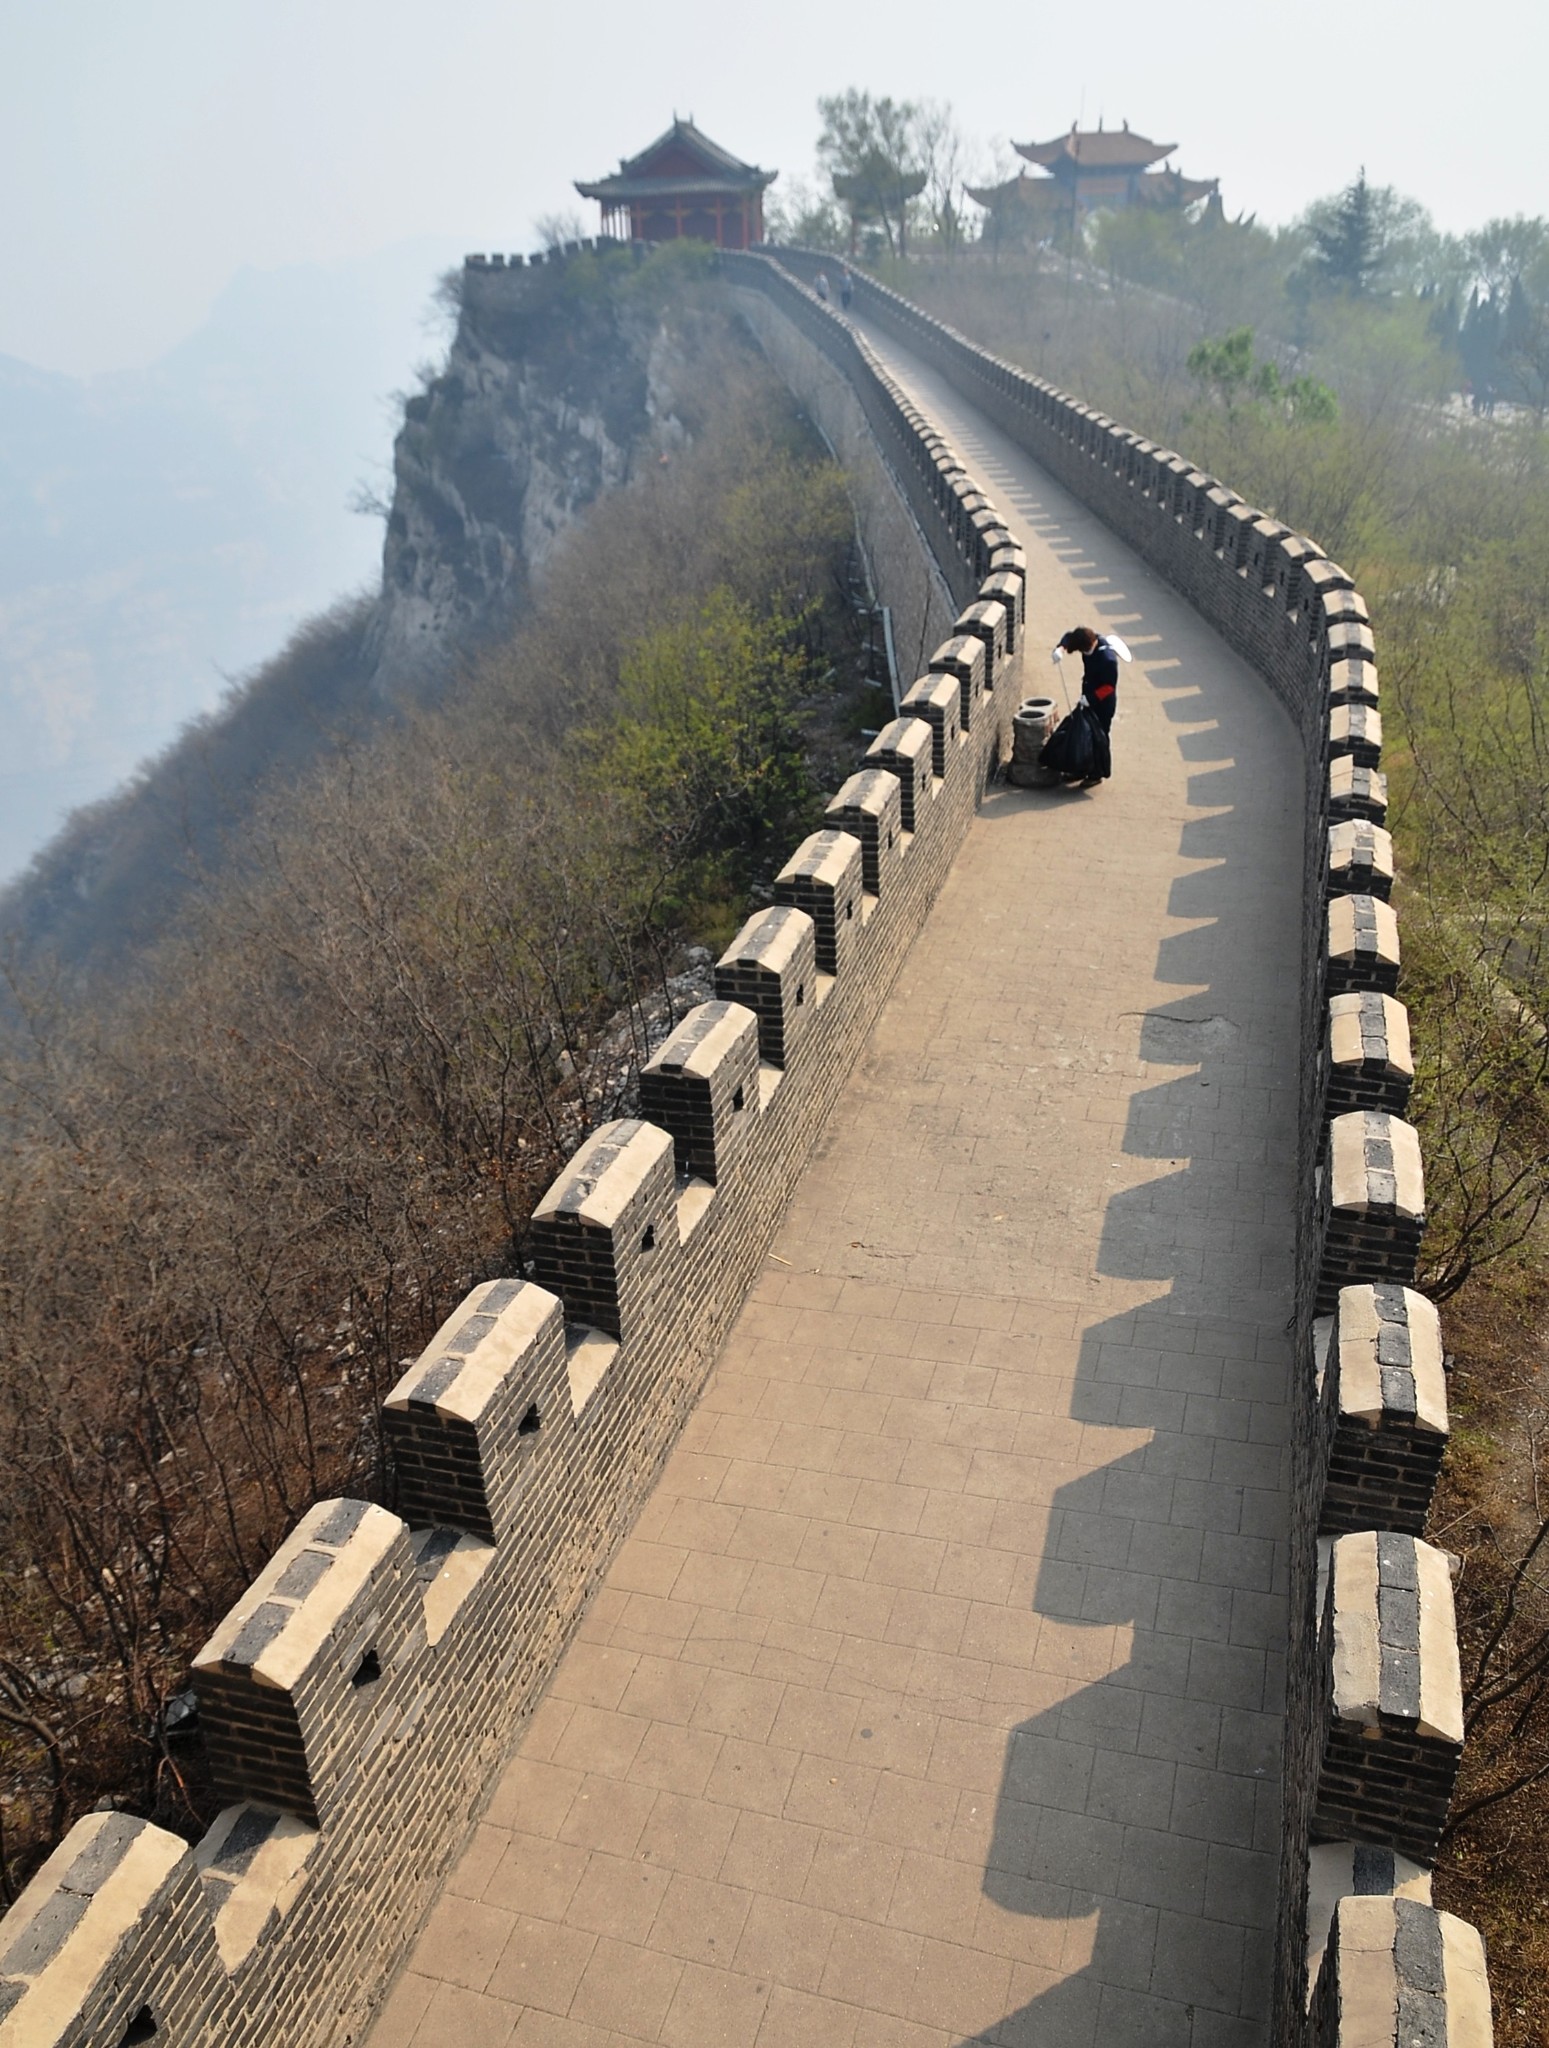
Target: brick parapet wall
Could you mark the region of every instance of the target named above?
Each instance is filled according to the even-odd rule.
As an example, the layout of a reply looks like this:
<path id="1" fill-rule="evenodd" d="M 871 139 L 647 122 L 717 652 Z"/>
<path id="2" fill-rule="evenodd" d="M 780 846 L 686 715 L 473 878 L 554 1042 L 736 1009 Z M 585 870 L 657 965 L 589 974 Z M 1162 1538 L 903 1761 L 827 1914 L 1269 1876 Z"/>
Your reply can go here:
<path id="1" fill-rule="evenodd" d="M 1349 575 L 1320 550 L 1188 463 L 987 351 L 873 280 L 857 275 L 855 311 L 938 371 L 1154 567 L 1262 675 L 1288 712 L 1301 742 L 1305 803 L 1299 1149 L 1292 1417 L 1292 1547 L 1284 1818 L 1274 2038 L 1284 2048 L 1307 2040 L 1308 1953 L 1321 1954 L 1339 1895 L 1319 1896 L 1309 1925 L 1309 1860 L 1339 1846 L 1326 1840 L 1331 1811 L 1356 1833 L 1349 1868 L 1370 1870 L 1406 1843 L 1432 1853 L 1456 1747 L 1427 1752 L 1409 1813 L 1392 1796 L 1394 1777 L 1327 1776 L 1352 1739 L 1338 1725 L 1331 1685 L 1331 1619 L 1319 1607 L 1318 1541 L 1332 1459 L 1336 1468 L 1334 1527 L 1357 1536 L 1361 1512 L 1386 1545 L 1419 1528 L 1446 1431 L 1444 1391 L 1432 1387 L 1423 1446 L 1410 1414 L 1340 1416 L 1322 1410 L 1313 1325 L 1353 1282 L 1400 1288 L 1412 1278 L 1425 1212 L 1418 1143 L 1402 1117 L 1412 1071 L 1407 1014 L 1391 992 L 1399 985 L 1398 929 L 1386 902 L 1392 878 L 1375 645 L 1367 610 Z M 946 524 L 955 521 L 961 479 L 919 450 L 920 486 Z M 1456 1655 L 1449 1607 L 1444 1625 L 1427 1608 L 1426 1671 Z M 1452 2018 L 1457 2038 L 1482 2039 L 1474 1994 Z M 797 277 L 810 277 L 825 258 L 781 249 L 776 259 Z M 1348 1044 L 1355 996 L 1367 998 L 1366 1045 Z M 1409 1396 L 1388 1373 L 1385 1392 L 1400 1404 Z M 1332 2041 L 1325 2001 L 1317 2038 Z M 1360 899 L 1329 915 L 1331 896 Z M 1344 1128 L 1337 1147 L 1329 1142 L 1332 1117 Z M 1421 1577 L 1431 1586 L 1437 1569 L 1434 1552 Z M 1444 2023 L 1451 1979 L 1438 1993 Z M 1404 1603 L 1388 1589 L 1383 1612 Z M 1339 2041 L 1366 2038 L 1342 2026 Z"/>
<path id="2" fill-rule="evenodd" d="M 829 828 L 792 858 L 790 904 L 757 914 L 717 969 L 717 1001 L 693 1012 L 653 1062 L 644 1100 L 667 1128 L 639 1117 L 594 1132 L 538 1207 L 539 1278 L 486 1282 L 462 1304 L 388 1398 L 385 1421 L 415 1525 L 366 1502 L 324 1502 L 312 1510 L 200 1653 L 195 1683 L 226 1809 L 196 1847 L 130 1816 L 91 1816 L 73 1829 L 0 1925 L 0 2048 L 115 2048 L 132 2039 L 178 2048 L 317 2048 L 361 2037 L 384 1985 L 431 1904 L 505 1753 L 659 1471 L 760 1266 L 766 1245 L 1008 745 L 1018 666 L 1004 651 L 1023 568 L 957 501 L 943 513 L 918 480 L 951 452 L 912 417 L 897 390 L 801 288 L 781 278 L 758 297 L 762 334 L 816 394 L 853 464 L 850 480 L 881 594 L 919 637 L 918 675 L 945 640 L 992 641 L 971 731 L 953 730 L 935 773 L 921 774 L 925 729 L 906 717 L 839 802 L 872 841 Z M 913 830 L 902 829 L 900 799 L 875 783 L 910 779 Z M 837 916 L 820 961 L 810 912 Z"/>
<path id="3" fill-rule="evenodd" d="M 0 1927 L 0 2048 L 118 2048 L 119 2042 L 321 2044 L 357 2037 L 381 1981 L 431 1901 L 488 1781 L 666 1455 L 1005 744 L 1016 699 L 1014 669 L 961 720 L 961 668 L 923 675 L 939 642 L 983 627 L 968 607 L 1010 599 L 1019 646 L 1024 562 L 951 449 L 850 327 L 800 282 L 823 260 L 787 252 L 721 259 L 753 329 L 844 460 L 874 575 L 919 637 L 907 667 L 925 683 L 868 765 L 917 776 L 928 728 L 935 773 L 912 790 L 914 821 L 863 896 L 854 946 L 818 972 L 801 904 L 754 919 L 717 974 L 722 1009 L 748 1004 L 763 1052 L 750 1125 L 727 1147 L 727 1088 L 656 1095 L 678 1166 L 698 1162 L 715 1117 L 715 1181 L 679 1170 L 670 1206 L 654 1182 L 668 1153 L 610 1126 L 593 1141 L 592 1224 L 615 1235 L 577 1299 L 594 1316 L 598 1270 L 619 1286 L 615 1334 L 526 1282 L 496 1315 L 526 1319 L 503 1367 L 478 1351 L 454 1374 L 451 1323 L 394 1398 L 414 1417 L 419 1501 L 439 1500 L 449 1525 L 389 1531 L 328 1619 L 309 1610 L 350 1556 L 305 1524 L 276 1562 L 300 1620 L 267 1620 L 242 1650 L 215 1638 L 231 1695 L 234 1804 L 194 1852 L 147 1823 L 97 1815 L 77 1826 Z M 1384 820 L 1379 725 L 1330 715 L 1376 699 L 1375 647 L 1364 605 L 1338 564 L 1178 457 L 987 353 L 864 277 L 858 308 L 937 368 L 1152 565 L 1267 679 L 1302 739 L 1306 803 L 1290 1649 L 1276 2042 L 1359 2042 L 1346 1987 L 1355 1948 L 1424 1993 L 1436 2037 L 1481 2040 L 1482 1969 L 1459 1922 L 1436 1937 L 1469 1964 L 1438 1972 L 1409 1953 L 1423 1932 L 1401 1848 L 1430 1853 L 1457 1747 L 1433 1706 L 1457 1681 L 1442 1558 L 1415 1541 L 1417 1458 L 1352 1436 L 1385 1420 L 1321 1390 L 1313 1337 L 1318 1292 L 1406 1281 L 1424 1208 L 1409 1131 L 1386 1106 L 1348 1110 L 1339 1146 L 1323 1142 L 1329 1080 L 1331 823 Z M 327 1779 L 257 1799 L 274 1700 L 245 1716 L 239 1683 L 295 1631 L 296 1656 L 285 1669 L 305 1767 Z M 1339 1536 L 1325 1539 L 1327 1599 L 1319 1604 L 1318 1534 L 1336 1448 Z M 404 1543 L 416 1562 L 424 1631 L 404 1630 Z M 1406 1904 L 1379 1928 L 1364 1895 L 1402 1890 Z M 813 963 L 800 1011 L 779 1008 L 802 958 Z M 1396 1762 L 1359 1771 L 1361 1725 Z M 1318 1813 L 1336 1813 L 1349 1841 L 1319 1843 Z M 511 289 L 486 263 L 464 279 L 479 289 Z M 335 1554 L 291 1578 L 292 1550 Z M 1393 1793 L 1409 1771 L 1419 1787 L 1412 1812 Z M 1308 1951 L 1323 1960 L 1310 2023 Z M 1349 1529 L 1352 1497 L 1370 1512 L 1369 1530 Z M 805 923 L 762 938 L 769 917 Z M 309 1749 L 309 1716 L 333 1715 Z M 295 1742 L 272 1749 L 293 1775 Z M 537 1416 L 518 1457 L 511 1433 Z M 485 1295 L 457 1313 L 488 1319 Z"/>

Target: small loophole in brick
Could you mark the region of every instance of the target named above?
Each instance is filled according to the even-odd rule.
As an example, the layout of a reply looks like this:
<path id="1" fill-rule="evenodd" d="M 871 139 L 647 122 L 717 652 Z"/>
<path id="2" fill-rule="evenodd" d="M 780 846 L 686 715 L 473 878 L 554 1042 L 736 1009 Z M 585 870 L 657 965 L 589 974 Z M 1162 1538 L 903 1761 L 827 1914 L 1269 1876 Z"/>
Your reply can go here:
<path id="1" fill-rule="evenodd" d="M 795 993 L 795 1003 L 798 1007 L 804 1005 L 804 994 L 805 996 L 804 984 L 798 984 Z"/>
<path id="2" fill-rule="evenodd" d="M 732 1111 L 741 1111 L 745 1106 L 745 1089 L 740 1085 L 735 1089 L 732 1101 Z"/>
<path id="3" fill-rule="evenodd" d="M 534 1404 L 529 1405 L 518 1426 L 519 1437 L 534 1434 L 540 1429 L 541 1417 L 538 1405 Z"/>
<path id="4" fill-rule="evenodd" d="M 149 2005 L 144 2005 L 129 2021 L 121 2038 L 122 2048 L 131 2048 L 131 2044 L 145 2043 L 158 2038 L 160 2030 Z"/>
<path id="5" fill-rule="evenodd" d="M 641 1242 L 641 1252 L 652 1252 L 656 1247 L 656 1230 L 654 1224 L 648 1226 L 643 1234 Z"/>
<path id="6" fill-rule="evenodd" d="M 373 1648 L 364 1655 L 352 1676 L 351 1683 L 354 1688 L 361 1688 L 372 1684 L 381 1678 L 381 1668 L 378 1654 Z"/>

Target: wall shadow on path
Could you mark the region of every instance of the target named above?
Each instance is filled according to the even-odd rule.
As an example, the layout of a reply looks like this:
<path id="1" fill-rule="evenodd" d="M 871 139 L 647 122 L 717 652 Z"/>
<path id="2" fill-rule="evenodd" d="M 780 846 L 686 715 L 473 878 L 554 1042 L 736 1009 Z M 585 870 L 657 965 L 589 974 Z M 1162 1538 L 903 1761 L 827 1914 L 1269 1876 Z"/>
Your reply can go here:
<path id="1" fill-rule="evenodd" d="M 1184 824 L 1179 852 L 1211 863 L 1173 881 L 1169 911 L 1202 923 L 1161 940 L 1155 978 L 1176 991 L 1141 1019 L 1140 1056 L 1173 1072 L 1130 1098 L 1122 1151 L 1173 1169 L 1112 1196 L 1104 1212 L 1096 1266 L 1100 1275 L 1158 1284 L 1154 1300 L 1090 1326 L 1082 1336 L 1070 1413 L 1078 1421 L 1151 1438 L 1056 1491 L 1033 1606 L 1053 1629 L 1066 1631 L 1078 1670 L 1082 1632 L 1118 1624 L 1134 1632 L 1128 1661 L 1010 1732 L 982 1890 L 997 1906 L 1044 1922 L 1043 1950 L 1057 1950 L 1058 1923 L 1097 1917 L 1090 1961 L 1072 1972 L 1026 1966 L 1013 1985 L 1034 1995 L 964 2048 L 1243 2048 L 1266 2041 L 1278 1819 L 1286 1512 L 1283 1465 L 1293 1160 L 1271 1122 L 1294 1079 L 1294 990 L 1278 1026 L 1268 1020 L 1274 992 L 1251 986 L 1265 903 L 1241 885 L 1244 870 L 1264 857 L 1251 768 L 1234 760 L 1189 775 L 1188 802 L 1215 813 Z M 1210 728 L 1175 736 L 1183 759 L 1215 764 L 1234 755 L 1233 686 L 1193 684 L 1156 633 L 1135 635 L 1172 722 Z M 1134 615 L 1106 577 L 1092 577 L 1093 607 Z M 1018 810 L 1061 793 L 1029 792 L 1010 799 Z M 1116 778 L 1125 771 L 1123 723 L 1116 729 Z"/>

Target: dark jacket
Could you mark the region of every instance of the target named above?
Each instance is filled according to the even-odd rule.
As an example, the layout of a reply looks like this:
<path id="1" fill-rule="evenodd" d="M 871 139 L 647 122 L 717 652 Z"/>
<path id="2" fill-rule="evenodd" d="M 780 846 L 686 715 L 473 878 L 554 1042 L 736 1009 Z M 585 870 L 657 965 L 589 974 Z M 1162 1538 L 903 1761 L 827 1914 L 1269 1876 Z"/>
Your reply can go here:
<path id="1" fill-rule="evenodd" d="M 1106 730 L 1111 725 L 1117 706 L 1117 689 L 1119 673 L 1119 659 L 1105 639 L 1099 638 L 1095 649 L 1082 655 L 1083 669 L 1082 694 L 1090 703 Z"/>

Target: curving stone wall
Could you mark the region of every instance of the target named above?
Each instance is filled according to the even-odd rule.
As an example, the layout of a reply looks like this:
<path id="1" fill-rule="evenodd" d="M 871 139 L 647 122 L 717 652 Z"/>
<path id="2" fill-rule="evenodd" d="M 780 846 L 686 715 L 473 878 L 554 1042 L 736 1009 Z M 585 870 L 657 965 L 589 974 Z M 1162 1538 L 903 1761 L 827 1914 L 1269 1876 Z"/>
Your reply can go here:
<path id="1" fill-rule="evenodd" d="M 534 1214 L 534 1277 L 494 1280 L 471 1292 L 387 1398 L 385 1419 L 404 1515 L 359 1500 L 314 1506 L 204 1646 L 193 1672 L 222 1812 L 197 1846 L 125 1814 L 93 1814 L 75 1827 L 0 1924 L 0 2048 L 112 2048 L 152 2040 L 169 2048 L 316 2048 L 361 2037 L 382 1988 L 438 1891 L 496 1768 L 664 1460 L 761 1263 L 766 1244 L 1005 748 L 1015 701 L 1025 564 L 1005 533 L 963 511 L 971 492 L 962 467 L 842 325 L 787 277 L 771 287 L 809 348 L 843 367 L 845 388 L 877 435 L 871 458 L 915 510 L 895 553 L 899 570 L 944 590 L 926 609 L 946 630 L 937 659 L 777 880 L 775 904 L 752 915 L 716 967 L 716 999 L 693 1010 L 648 1064 L 639 1117 L 595 1130 Z M 920 529 L 939 566 L 925 572 Z"/>
<path id="2" fill-rule="evenodd" d="M 799 282 L 824 260 L 786 251 L 722 259 L 767 342 L 835 372 L 815 403 L 860 410 L 871 452 L 944 576 L 958 616 L 863 763 L 716 968 L 716 1001 L 695 1010 L 649 1064 L 638 1118 L 594 1132 L 539 1207 L 537 1277 L 477 1288 L 389 1397 L 387 1418 L 409 1521 L 360 1501 L 315 1507 L 201 1653 L 195 1673 L 226 1808 L 195 1850 L 144 1821 L 95 1814 L 77 1826 L 0 1925 L 0 2048 L 118 2048 L 123 2042 L 324 2044 L 358 2037 L 378 1987 L 429 1904 L 485 1785 L 678 1432 L 842 1081 L 942 878 L 1010 731 L 1026 561 L 955 456 L 853 331 Z M 1353 580 L 1317 548 L 1188 463 L 977 347 L 896 295 L 858 277 L 858 308 L 946 376 L 1178 588 L 1276 690 L 1302 736 L 1307 793 L 1290 1665 L 1275 2039 L 1286 2048 L 1376 2048 L 1490 2041 L 1489 1997 L 1478 1933 L 1431 1906 L 1428 1871 L 1461 1752 L 1461 1701 L 1448 1560 L 1419 1536 L 1448 1428 L 1435 1313 L 1410 1288 L 1425 1217 L 1420 1147 L 1404 1115 L 1413 1068 L 1399 973 L 1373 634 Z"/>
<path id="3" fill-rule="evenodd" d="M 1404 1117 L 1414 1072 L 1394 912 L 1375 647 L 1367 609 L 1347 574 L 1318 548 L 1186 461 L 982 349 L 873 280 L 857 276 L 856 310 L 937 370 L 1160 572 L 1263 675 L 1291 714 L 1306 753 L 1306 797 L 1300 1180 L 1293 1400 L 1294 1469 L 1287 1739 L 1275 2039 L 1284 2048 L 1393 2048 L 1413 2042 L 1488 2044 L 1491 2012 L 1478 1932 L 1430 1906 L 1429 1873 L 1462 1751 L 1462 1700 L 1448 1558 L 1420 1538 L 1449 1428 L 1436 1311 L 1410 1289 L 1426 1217 L 1419 1139 Z M 828 259 L 782 249 L 779 264 L 808 277 Z M 922 453 L 919 470 L 927 495 L 940 490 Z"/>

